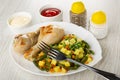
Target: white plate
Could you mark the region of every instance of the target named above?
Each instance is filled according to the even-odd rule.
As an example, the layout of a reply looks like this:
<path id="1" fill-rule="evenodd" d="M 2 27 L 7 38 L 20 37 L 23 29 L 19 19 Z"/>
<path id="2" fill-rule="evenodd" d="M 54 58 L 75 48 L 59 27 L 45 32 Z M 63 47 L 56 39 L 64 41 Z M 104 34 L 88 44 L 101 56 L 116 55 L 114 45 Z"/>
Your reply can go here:
<path id="1" fill-rule="evenodd" d="M 46 22 L 48 23 L 44 23 L 35 25 L 34 26 L 29 28 L 29 29 L 23 31 L 23 33 L 24 33 L 37 30 L 39 27 L 51 24 L 53 25 L 57 25 L 63 28 L 64 28 L 64 29 L 67 35 L 68 34 L 74 34 L 79 37 L 81 38 L 90 44 L 91 48 L 95 53 L 95 55 L 93 55 L 93 61 L 89 64 L 88 65 L 92 66 L 99 62 L 102 58 L 102 51 L 99 43 L 93 35 L 88 31 L 83 28 L 73 24 L 65 22 Z M 58 73 L 51 73 L 39 70 L 33 63 L 25 59 L 24 59 L 23 55 L 20 55 L 14 52 L 12 46 L 13 41 L 12 43 L 11 41 L 10 50 L 10 54 L 12 57 L 14 61 L 18 66 L 24 70 L 36 75 L 51 76 L 57 76 L 68 75 L 83 71 L 84 70 L 87 68 L 80 67 L 79 69 L 75 70 L 68 71 L 68 72 L 64 74 Z"/>

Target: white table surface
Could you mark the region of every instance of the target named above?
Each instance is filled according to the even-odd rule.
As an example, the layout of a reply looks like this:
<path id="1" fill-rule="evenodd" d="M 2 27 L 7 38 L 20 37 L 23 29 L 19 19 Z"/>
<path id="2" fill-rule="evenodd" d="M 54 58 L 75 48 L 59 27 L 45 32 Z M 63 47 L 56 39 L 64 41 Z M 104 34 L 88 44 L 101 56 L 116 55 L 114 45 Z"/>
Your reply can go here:
<path id="1" fill-rule="evenodd" d="M 105 80 L 105 79 L 95 73 L 88 70 L 86 70 L 82 72 L 67 76 L 55 77 L 49 77 L 39 76 L 33 75 L 20 69 L 21 68 L 17 67 L 11 58 L 9 54 L 9 46 L 13 35 L 6 23 L 7 18 L 11 15 L 16 12 L 23 11 L 27 11 L 31 13 L 33 17 L 33 25 L 39 23 L 41 23 L 39 18 L 39 14 L 38 11 L 40 7 L 48 3 L 60 5 L 63 10 L 63 21 L 68 22 L 69 22 L 69 10 L 72 2 L 78 0 L 0 0 L 0 80 Z M 120 26 L 119 22 L 120 16 L 120 8 L 119 6 L 120 0 L 83 0 L 83 1 L 85 4 L 87 11 L 88 15 L 88 19 L 94 10 L 102 10 L 106 11 L 109 30 L 107 37 L 99 41 L 103 51 L 103 59 L 96 65 L 93 67 L 107 71 L 115 73 L 119 75 L 120 75 L 120 34 Z"/>

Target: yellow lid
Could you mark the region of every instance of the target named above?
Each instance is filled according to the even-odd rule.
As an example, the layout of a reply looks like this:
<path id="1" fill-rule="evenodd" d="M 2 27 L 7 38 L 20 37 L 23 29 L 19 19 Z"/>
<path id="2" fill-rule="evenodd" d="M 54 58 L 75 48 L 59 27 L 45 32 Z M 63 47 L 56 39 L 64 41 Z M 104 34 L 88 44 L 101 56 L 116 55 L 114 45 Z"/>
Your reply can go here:
<path id="1" fill-rule="evenodd" d="M 102 11 L 96 11 L 98 12 L 94 12 L 92 15 L 91 21 L 96 24 L 101 24 L 106 23 L 106 16 L 104 12 Z"/>
<path id="2" fill-rule="evenodd" d="M 72 5 L 71 10 L 73 13 L 79 14 L 85 11 L 85 9 L 84 4 L 80 1 L 76 2 L 75 1 Z"/>

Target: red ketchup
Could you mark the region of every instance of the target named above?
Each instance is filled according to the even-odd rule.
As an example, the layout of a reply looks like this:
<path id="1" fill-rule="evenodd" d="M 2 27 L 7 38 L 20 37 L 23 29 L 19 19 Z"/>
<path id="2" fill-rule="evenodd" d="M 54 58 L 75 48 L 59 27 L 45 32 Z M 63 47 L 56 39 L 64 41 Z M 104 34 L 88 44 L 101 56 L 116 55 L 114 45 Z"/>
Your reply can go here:
<path id="1" fill-rule="evenodd" d="M 61 11 L 59 9 L 55 8 L 48 8 L 44 9 L 41 13 L 41 15 L 42 15 L 46 17 L 52 17 L 58 15 Z"/>

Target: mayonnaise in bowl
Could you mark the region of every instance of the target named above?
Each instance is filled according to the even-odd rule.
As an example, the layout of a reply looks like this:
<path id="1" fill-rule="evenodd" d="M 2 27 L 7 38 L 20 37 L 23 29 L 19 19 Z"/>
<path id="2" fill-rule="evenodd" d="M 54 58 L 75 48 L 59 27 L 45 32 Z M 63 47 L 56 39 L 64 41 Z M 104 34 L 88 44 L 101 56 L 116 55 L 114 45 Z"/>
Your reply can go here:
<path id="1" fill-rule="evenodd" d="M 30 22 L 30 18 L 25 16 L 17 16 L 13 18 L 9 23 L 10 25 L 14 27 L 19 26 L 23 26 L 28 23 Z"/>
<path id="2" fill-rule="evenodd" d="M 20 32 L 20 30 L 21 30 L 25 27 L 30 26 L 30 25 L 32 18 L 31 14 L 30 14 L 27 12 L 18 12 L 14 14 L 8 18 L 7 23 L 10 28 L 11 30 L 12 28 L 12 31 L 16 32 Z"/>

